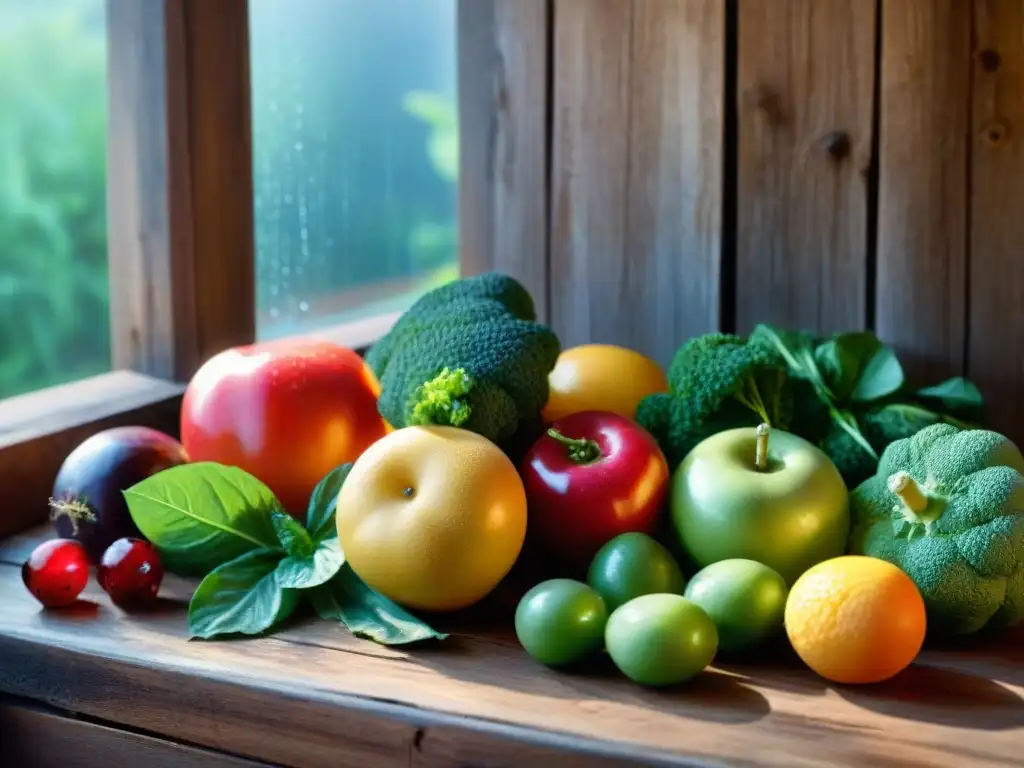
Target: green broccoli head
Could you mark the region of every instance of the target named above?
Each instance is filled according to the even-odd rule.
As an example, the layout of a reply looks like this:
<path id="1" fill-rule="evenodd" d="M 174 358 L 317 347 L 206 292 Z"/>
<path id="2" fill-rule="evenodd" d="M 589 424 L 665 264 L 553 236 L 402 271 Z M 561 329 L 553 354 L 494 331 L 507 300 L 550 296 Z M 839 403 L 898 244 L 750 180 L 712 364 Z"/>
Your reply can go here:
<path id="1" fill-rule="evenodd" d="M 369 350 L 365 359 L 381 383 L 378 411 L 396 428 L 420 424 L 440 424 L 470 429 L 501 445 L 513 437 L 523 423 L 537 421 L 548 397 L 548 373 L 553 369 L 561 350 L 557 336 L 546 326 L 536 322 L 533 301 L 523 285 L 505 274 L 488 273 L 454 281 L 427 293 L 405 312 L 388 334 Z"/>
<path id="2" fill-rule="evenodd" d="M 939 635 L 970 634 L 988 626 L 1012 626 L 1024 619 L 1024 457 L 1013 443 L 1000 434 L 986 430 L 964 430 L 942 422 L 925 427 L 912 436 L 892 442 L 881 456 L 877 473 L 851 492 L 852 529 L 849 550 L 893 562 L 912 577 L 922 594 L 928 613 L 929 632 Z"/>
<path id="3" fill-rule="evenodd" d="M 776 428 L 787 429 L 793 412 L 793 393 L 790 387 L 785 359 L 770 345 L 757 339 L 746 339 L 732 334 L 710 333 L 690 339 L 677 352 L 668 369 L 669 393 L 649 395 L 638 405 L 636 420 L 656 437 L 671 464 L 677 465 L 695 445 L 705 438 L 723 430 L 765 422 Z"/>

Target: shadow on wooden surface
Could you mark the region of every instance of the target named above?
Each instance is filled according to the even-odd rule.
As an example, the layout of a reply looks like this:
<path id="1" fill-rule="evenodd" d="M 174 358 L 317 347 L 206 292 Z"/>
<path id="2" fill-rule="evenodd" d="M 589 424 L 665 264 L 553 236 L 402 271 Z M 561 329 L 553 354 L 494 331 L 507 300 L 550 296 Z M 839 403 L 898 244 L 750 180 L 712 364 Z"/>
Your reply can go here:
<path id="1" fill-rule="evenodd" d="M 1018 694 L 993 681 L 947 669 L 912 666 L 890 680 L 864 689 L 838 685 L 833 689 L 843 698 L 858 706 L 887 715 L 911 721 L 927 722 L 954 727 L 962 727 L 968 712 L 973 727 L 983 730 L 1004 730 L 1024 727 L 1024 699 Z"/>

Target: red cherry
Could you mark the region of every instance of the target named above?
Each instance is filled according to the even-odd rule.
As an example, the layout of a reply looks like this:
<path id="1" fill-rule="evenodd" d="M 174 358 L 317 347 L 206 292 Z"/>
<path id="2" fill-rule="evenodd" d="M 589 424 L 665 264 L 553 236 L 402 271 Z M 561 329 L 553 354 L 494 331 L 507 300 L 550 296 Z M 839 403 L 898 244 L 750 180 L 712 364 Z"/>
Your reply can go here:
<path id="1" fill-rule="evenodd" d="M 154 603 L 164 574 L 164 569 L 157 550 L 150 542 L 141 539 L 126 537 L 114 541 L 105 551 L 97 568 L 97 580 L 114 604 L 126 610 L 145 607 Z"/>
<path id="2" fill-rule="evenodd" d="M 65 607 L 75 603 L 88 582 L 90 563 L 85 549 L 79 542 L 69 539 L 51 539 L 37 546 L 22 567 L 22 579 L 29 591 L 47 608 L 56 608 Z"/>

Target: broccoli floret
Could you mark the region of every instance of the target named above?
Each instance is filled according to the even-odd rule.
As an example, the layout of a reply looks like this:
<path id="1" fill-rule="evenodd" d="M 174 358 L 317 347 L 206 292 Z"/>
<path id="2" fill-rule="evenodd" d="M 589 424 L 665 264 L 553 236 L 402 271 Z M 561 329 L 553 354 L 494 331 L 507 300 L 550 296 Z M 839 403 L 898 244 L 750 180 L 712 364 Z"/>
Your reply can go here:
<path id="1" fill-rule="evenodd" d="M 510 276 L 493 272 L 457 280 L 426 293 L 401 316 L 391 331 L 367 352 L 366 361 L 381 383 L 378 410 L 394 428 L 426 424 L 456 426 L 476 432 L 501 445 L 511 439 L 523 424 L 538 421 L 549 394 L 547 378 L 561 351 L 560 343 L 552 330 L 536 321 L 534 303 L 525 287 Z"/>
<path id="2" fill-rule="evenodd" d="M 726 429 L 767 423 L 776 428 L 787 429 L 793 412 L 793 392 L 789 385 L 786 361 L 771 345 L 754 339 L 748 340 L 733 334 L 710 333 L 690 339 L 677 352 L 668 369 L 669 393 L 646 396 L 640 403 L 636 413 L 636 420 L 656 437 L 671 465 L 677 465 L 695 445 L 708 436 Z"/>
<path id="3" fill-rule="evenodd" d="M 943 416 L 933 411 L 902 403 L 894 403 L 872 408 L 856 414 L 857 424 L 863 436 L 874 450 L 875 456 L 870 453 L 845 430 L 836 424 L 818 444 L 835 464 L 849 487 L 854 488 L 874 474 L 878 465 L 878 458 L 889 445 L 897 440 L 910 437 L 925 427 L 943 421 Z"/>
<path id="4" fill-rule="evenodd" d="M 1000 434 L 986 430 L 963 430 L 944 422 L 925 427 L 910 437 L 892 442 L 883 453 L 876 473 L 851 492 L 852 527 L 850 553 L 868 555 L 895 563 L 915 581 L 926 603 L 929 634 L 969 634 L 986 627 L 1014 625 L 1024 620 L 1024 457 L 1013 443 Z"/>

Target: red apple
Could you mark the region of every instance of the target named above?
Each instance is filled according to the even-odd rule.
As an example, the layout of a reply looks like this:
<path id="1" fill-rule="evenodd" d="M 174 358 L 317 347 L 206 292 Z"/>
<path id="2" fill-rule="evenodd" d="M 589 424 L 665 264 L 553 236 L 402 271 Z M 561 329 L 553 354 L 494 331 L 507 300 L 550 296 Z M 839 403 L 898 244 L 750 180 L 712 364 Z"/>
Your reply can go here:
<path id="1" fill-rule="evenodd" d="M 530 535 L 550 551 L 577 565 L 587 563 L 602 545 L 620 534 L 628 532 L 652 533 L 667 492 L 670 475 L 666 459 L 652 435 L 631 419 L 606 411 L 583 411 L 565 417 L 555 422 L 527 453 L 521 471 L 528 501 Z"/>

